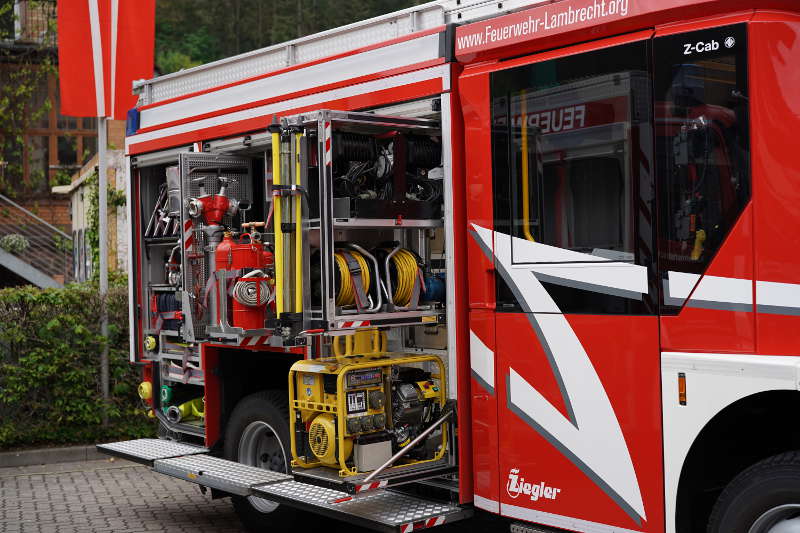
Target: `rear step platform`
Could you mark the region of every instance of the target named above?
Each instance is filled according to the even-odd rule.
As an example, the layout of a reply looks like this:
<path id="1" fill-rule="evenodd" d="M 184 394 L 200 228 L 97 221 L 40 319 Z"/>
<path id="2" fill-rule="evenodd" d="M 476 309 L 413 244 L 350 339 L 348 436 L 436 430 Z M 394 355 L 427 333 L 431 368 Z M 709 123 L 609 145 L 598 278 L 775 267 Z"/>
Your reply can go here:
<path id="1" fill-rule="evenodd" d="M 345 492 L 352 495 L 361 493 L 438 477 L 458 472 L 457 467 L 443 460 L 437 462 L 416 464 L 390 468 L 380 474 L 365 484 L 364 479 L 368 477 L 368 473 L 345 477 L 340 477 L 337 470 L 325 467 L 319 467 L 308 469 L 297 468 L 293 470 L 294 479 L 300 482 Z"/>
<path id="2" fill-rule="evenodd" d="M 252 494 L 253 488 L 264 484 L 288 481 L 292 479 L 290 475 L 246 465 L 203 454 L 158 460 L 154 462 L 154 471 L 240 496 L 248 496 Z"/>
<path id="3" fill-rule="evenodd" d="M 96 445 L 96 449 L 100 452 L 152 467 L 155 460 L 198 454 L 205 454 L 210 451 L 206 448 L 162 439 L 144 438 L 135 440 Z"/>
<path id="4" fill-rule="evenodd" d="M 433 527 L 471 517 L 473 509 L 451 504 L 443 503 L 389 490 L 371 492 L 363 495 L 353 496 L 343 492 L 295 481 L 289 481 L 255 488 L 254 493 L 267 499 L 303 510 L 307 510 L 359 526 L 389 533 L 403 533 Z"/>
<path id="5" fill-rule="evenodd" d="M 388 533 L 406 533 L 457 521 L 472 516 L 472 508 L 430 500 L 391 490 L 379 490 L 353 495 L 344 491 L 296 481 L 292 475 L 270 471 L 210 456 L 205 448 L 158 439 L 141 439 L 131 441 L 97 445 L 98 451 L 151 466 L 155 471 L 238 496 L 256 496 L 302 510 L 323 515 L 367 528 Z"/>

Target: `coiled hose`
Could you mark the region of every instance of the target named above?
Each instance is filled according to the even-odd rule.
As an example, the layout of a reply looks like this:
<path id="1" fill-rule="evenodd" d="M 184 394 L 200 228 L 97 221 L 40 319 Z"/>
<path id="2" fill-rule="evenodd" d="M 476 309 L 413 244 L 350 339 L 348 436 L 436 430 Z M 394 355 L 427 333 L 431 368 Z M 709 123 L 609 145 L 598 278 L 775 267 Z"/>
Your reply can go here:
<path id="1" fill-rule="evenodd" d="M 251 307 L 258 307 L 267 304 L 270 300 L 272 295 L 265 273 L 260 270 L 253 270 L 242 277 L 245 278 L 264 278 L 258 281 L 241 279 L 237 281 L 233 288 L 232 293 L 233 298 L 238 302 L 243 305 Z"/>
<path id="2" fill-rule="evenodd" d="M 416 256 L 410 251 L 404 248 L 397 251 L 390 259 L 396 270 L 396 282 L 392 296 L 393 303 L 398 306 L 407 306 L 411 300 L 415 283 L 419 275 L 419 268 Z"/>
<path id="3" fill-rule="evenodd" d="M 352 250 L 338 251 L 334 253 L 335 262 L 338 268 L 340 283 L 335 302 L 337 306 L 341 306 L 354 305 L 356 292 L 351 274 L 344 253 L 350 254 L 357 262 L 361 270 L 361 275 L 364 293 L 368 294 L 371 286 L 370 270 L 367 261 L 361 253 Z"/>

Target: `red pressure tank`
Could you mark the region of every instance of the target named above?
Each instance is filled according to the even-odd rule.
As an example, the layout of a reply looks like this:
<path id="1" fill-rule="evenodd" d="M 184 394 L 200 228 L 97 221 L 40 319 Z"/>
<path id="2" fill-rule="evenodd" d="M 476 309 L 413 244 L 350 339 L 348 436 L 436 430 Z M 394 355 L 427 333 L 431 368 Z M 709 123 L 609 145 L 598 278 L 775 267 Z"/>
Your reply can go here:
<path id="1" fill-rule="evenodd" d="M 243 234 L 237 243 L 230 232 L 226 232 L 222 240 L 216 249 L 216 271 L 242 270 L 242 275 L 229 281 L 229 294 L 231 294 L 229 312 L 231 326 L 246 329 L 264 329 L 265 316 L 267 305 L 272 298 L 272 281 L 264 271 L 274 265 L 274 257 L 272 253 L 264 249 L 262 243 L 251 239 L 249 234 Z M 260 270 L 263 275 L 244 277 L 249 273 Z M 246 237 L 248 242 L 241 242 Z"/>

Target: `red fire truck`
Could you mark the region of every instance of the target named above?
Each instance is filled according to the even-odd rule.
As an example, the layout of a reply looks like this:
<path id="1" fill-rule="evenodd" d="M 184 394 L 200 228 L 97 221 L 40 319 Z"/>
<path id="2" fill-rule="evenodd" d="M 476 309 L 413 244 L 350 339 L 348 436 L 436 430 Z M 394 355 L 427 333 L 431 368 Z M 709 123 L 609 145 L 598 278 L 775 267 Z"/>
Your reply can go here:
<path id="1" fill-rule="evenodd" d="M 792 228 L 800 224 L 800 162 L 794 136 L 800 126 L 800 8 L 794 0 L 582 0 L 528 1 L 442 0 L 140 83 L 140 103 L 129 115 L 126 150 L 129 166 L 131 361 L 144 371 L 140 395 L 162 438 L 98 445 L 100 449 L 196 484 L 232 501 L 247 527 L 267 529 L 315 513 L 377 530 L 409 532 L 481 514 L 501 516 L 515 531 L 781 533 L 800 531 L 800 432 L 791 422 L 800 407 L 800 238 Z"/>

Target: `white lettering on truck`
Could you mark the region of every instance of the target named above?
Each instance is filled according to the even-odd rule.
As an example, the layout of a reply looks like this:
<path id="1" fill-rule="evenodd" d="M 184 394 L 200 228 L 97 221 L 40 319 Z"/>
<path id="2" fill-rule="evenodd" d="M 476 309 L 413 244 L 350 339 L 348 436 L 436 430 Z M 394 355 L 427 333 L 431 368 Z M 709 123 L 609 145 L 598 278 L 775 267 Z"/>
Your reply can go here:
<path id="1" fill-rule="evenodd" d="M 562 489 L 549 486 L 544 482 L 534 483 L 526 482 L 524 477 L 519 477 L 519 469 L 513 467 L 510 471 L 506 488 L 508 495 L 512 498 L 516 498 L 522 494 L 529 496 L 532 501 L 537 501 L 541 498 L 555 500 Z"/>

